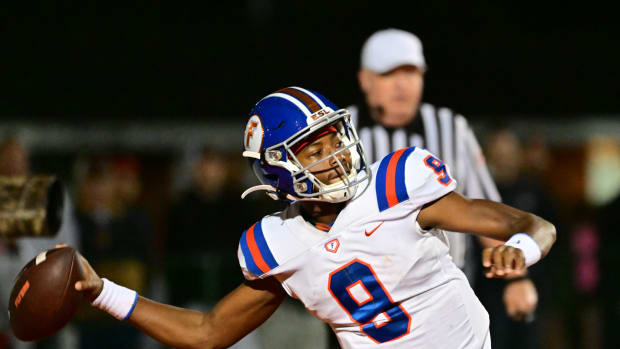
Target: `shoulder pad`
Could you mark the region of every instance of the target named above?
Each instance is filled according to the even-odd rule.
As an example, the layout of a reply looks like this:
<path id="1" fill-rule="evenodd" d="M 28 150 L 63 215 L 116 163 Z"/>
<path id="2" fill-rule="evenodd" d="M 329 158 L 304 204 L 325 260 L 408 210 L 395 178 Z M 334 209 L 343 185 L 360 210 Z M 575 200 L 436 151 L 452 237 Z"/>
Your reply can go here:
<path id="1" fill-rule="evenodd" d="M 378 211 L 383 211 L 408 200 L 416 207 L 436 199 L 455 189 L 456 181 L 452 178 L 446 165 L 426 150 L 421 148 L 412 147 L 401 149 L 391 153 L 382 159 L 378 165 L 375 175 L 375 188 L 377 199 Z"/>
<path id="2" fill-rule="evenodd" d="M 383 211 L 398 204 L 399 203 L 409 199 L 409 195 L 407 189 L 405 181 L 405 165 L 408 157 L 415 149 L 415 147 L 401 149 L 391 153 L 384 157 L 380 162 L 376 173 L 375 186 L 379 211 Z"/>
<path id="3" fill-rule="evenodd" d="M 240 248 L 245 264 L 246 269 L 253 274 L 260 277 L 275 268 L 279 265 L 275 259 L 266 241 L 262 228 L 262 220 L 254 224 L 247 230 L 243 232 L 240 242 Z"/>
<path id="4" fill-rule="evenodd" d="M 297 229 L 289 225 L 295 224 L 295 220 L 287 216 L 288 209 L 280 214 L 267 216 L 252 226 L 242 234 L 238 250 L 238 258 L 245 277 L 250 280 L 264 277 L 278 273 L 287 262 L 309 248 L 292 232 Z"/>

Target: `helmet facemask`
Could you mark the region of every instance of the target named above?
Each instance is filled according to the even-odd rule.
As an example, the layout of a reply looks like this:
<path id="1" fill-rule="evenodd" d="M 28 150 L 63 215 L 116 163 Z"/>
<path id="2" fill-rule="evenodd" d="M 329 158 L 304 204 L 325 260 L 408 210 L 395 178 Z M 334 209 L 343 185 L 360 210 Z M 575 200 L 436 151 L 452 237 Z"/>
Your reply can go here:
<path id="1" fill-rule="evenodd" d="M 358 185 L 370 178 L 370 171 L 365 171 L 363 175 L 359 175 L 361 171 L 366 169 L 367 164 L 360 140 L 351 124 L 350 115 L 344 108 L 317 118 L 315 121 L 286 140 L 270 147 L 265 150 L 265 160 L 269 165 L 283 168 L 290 172 L 293 180 L 292 186 L 294 191 L 295 200 L 313 200 L 331 202 L 341 202 L 351 199 L 355 195 Z M 294 150 L 302 143 L 317 132 L 321 132 L 328 127 L 333 130 L 324 134 L 335 133 L 342 145 L 339 149 L 310 164 L 303 166 L 296 155 Z M 311 172 L 326 161 L 335 164 L 336 170 L 340 175 L 340 181 L 330 184 L 324 183 Z M 327 170 L 334 171 L 333 167 Z"/>

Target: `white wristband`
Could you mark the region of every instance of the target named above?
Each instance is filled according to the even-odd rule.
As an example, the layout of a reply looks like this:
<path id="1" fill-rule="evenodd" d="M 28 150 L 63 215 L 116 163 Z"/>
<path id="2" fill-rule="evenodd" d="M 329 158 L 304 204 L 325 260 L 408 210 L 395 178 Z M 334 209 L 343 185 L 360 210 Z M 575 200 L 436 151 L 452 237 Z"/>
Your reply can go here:
<path id="1" fill-rule="evenodd" d="M 125 320 L 129 318 L 134 309 L 138 299 L 138 293 L 135 291 L 116 284 L 108 279 L 103 278 L 104 285 L 100 294 L 92 303 L 92 305 L 101 309 L 107 312 L 119 320 Z"/>
<path id="2" fill-rule="evenodd" d="M 529 235 L 524 233 L 518 233 L 510 237 L 510 238 L 504 245 L 513 247 L 522 250 L 525 258 L 525 263 L 528 267 L 534 264 L 541 259 L 541 250 L 539 246 L 535 240 Z"/>

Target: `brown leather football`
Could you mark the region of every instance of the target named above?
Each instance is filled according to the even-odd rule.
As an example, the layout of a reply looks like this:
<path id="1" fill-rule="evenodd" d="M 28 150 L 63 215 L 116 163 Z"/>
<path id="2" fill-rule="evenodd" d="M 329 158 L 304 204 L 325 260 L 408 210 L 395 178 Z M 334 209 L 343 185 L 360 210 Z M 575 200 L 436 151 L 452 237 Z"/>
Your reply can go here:
<path id="1" fill-rule="evenodd" d="M 55 333 L 65 326 L 73 317 L 82 299 L 82 295 L 74 289 L 74 283 L 84 278 L 84 271 L 78 260 L 79 256 L 72 247 L 63 247 L 53 249 L 43 252 L 27 264 L 18 275 L 9 300 L 9 312 L 11 327 L 16 337 L 24 341 L 36 341 L 41 340 Z"/>

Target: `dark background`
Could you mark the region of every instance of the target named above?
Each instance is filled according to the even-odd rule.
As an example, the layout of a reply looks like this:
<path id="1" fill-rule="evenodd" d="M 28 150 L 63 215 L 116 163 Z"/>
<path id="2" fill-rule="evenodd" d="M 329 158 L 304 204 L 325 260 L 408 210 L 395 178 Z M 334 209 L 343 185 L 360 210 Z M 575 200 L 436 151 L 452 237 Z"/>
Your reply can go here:
<path id="1" fill-rule="evenodd" d="M 540 317 L 545 348 L 607 348 L 599 343 L 609 334 L 617 344 L 620 321 L 617 278 L 617 222 L 594 217 L 602 212 L 610 217 L 618 216 L 613 205 L 600 212 L 588 198 L 590 183 L 610 186 L 591 168 L 616 176 L 614 148 L 620 138 L 620 45 L 617 10 L 602 2 L 525 2 L 405 1 L 281 1 L 269 0 L 180 2 L 134 1 L 117 8 L 107 2 L 83 1 L 25 1 L 0 5 L 0 134 L 17 135 L 31 155 L 33 173 L 54 173 L 66 182 L 77 213 L 88 215 L 81 202 L 85 168 L 100 161 L 112 168 L 119 159 L 136 161 L 141 197 L 136 205 L 152 216 L 153 230 L 133 240 L 127 253 L 150 255 L 145 263 L 154 277 L 153 298 L 164 301 L 166 287 L 183 292 L 190 289 L 167 278 L 161 287 L 162 274 L 185 277 L 163 267 L 174 265 L 174 252 L 209 276 L 198 278 L 206 285 L 186 284 L 207 303 L 219 299 L 214 292 L 229 291 L 221 275 L 241 278 L 235 255 L 239 233 L 262 215 L 275 211 L 264 195 L 254 194 L 242 203 L 238 200 L 241 190 L 257 183 L 241 156 L 240 137 L 250 108 L 262 97 L 281 87 L 297 85 L 319 91 L 342 107 L 360 99 L 356 78 L 361 46 L 370 33 L 390 26 L 412 31 L 422 39 L 429 68 L 426 78 L 425 99 L 432 104 L 449 107 L 467 116 L 480 140 L 492 133 L 493 120 L 503 121 L 524 140 L 524 150 L 539 155 L 523 167 L 553 198 L 558 207 L 558 242 L 546 260 L 551 271 L 540 285 L 540 310 L 550 309 L 550 318 Z M 224 221 L 225 227 L 204 232 L 200 223 L 186 235 L 173 222 L 171 213 L 184 194 L 199 193 L 191 176 L 205 144 L 224 157 L 228 173 L 224 194 L 208 196 L 207 206 L 195 205 L 202 219 Z M 265 347 L 300 347 L 300 334 L 314 336 L 312 329 L 289 319 L 264 338 L 292 337 L 296 344 Z M 185 245 L 175 246 L 173 236 L 200 249 L 219 252 L 223 262 L 205 265 L 188 258 Z M 575 252 L 575 231 L 599 223 L 600 252 L 587 244 Z M 578 267 L 600 262 L 600 281 L 593 290 L 584 288 L 575 277 Z M 121 341 L 135 349 L 126 335 L 113 335 L 104 327 L 100 334 L 81 336 L 108 348 L 121 347 L 105 343 L 105 339 Z M 112 183 L 127 177 L 126 173 L 92 170 Z M 235 272 L 215 271 L 210 266 L 230 267 Z M 600 141 L 601 134 L 612 138 L 608 143 Z M 116 255 L 116 246 L 108 245 L 110 254 Z M 92 234 L 81 229 L 79 237 Z M 126 237 L 126 230 L 119 231 L 117 236 Z M 55 346 L 43 344 L 39 349 Z"/>
<path id="2" fill-rule="evenodd" d="M 33 2 L 4 9 L 0 24 L 1 58 L 0 118 L 65 120 L 110 119 L 225 118 L 233 116 L 243 121 L 251 107 L 261 97 L 284 86 L 297 85 L 320 91 L 342 107 L 360 98 L 355 76 L 359 63 L 359 52 L 365 38 L 378 28 L 395 27 L 413 31 L 422 39 L 429 68 L 426 81 L 425 100 L 448 106 L 467 115 L 488 116 L 499 113 L 530 114 L 557 117 L 582 113 L 613 113 L 619 111 L 620 46 L 617 12 L 598 3 L 576 4 L 542 2 L 530 5 L 504 2 L 477 3 L 445 1 L 403 2 L 321 1 L 273 1 L 203 2 L 191 5 L 180 2 L 137 1 L 122 7 L 91 1 Z"/>

